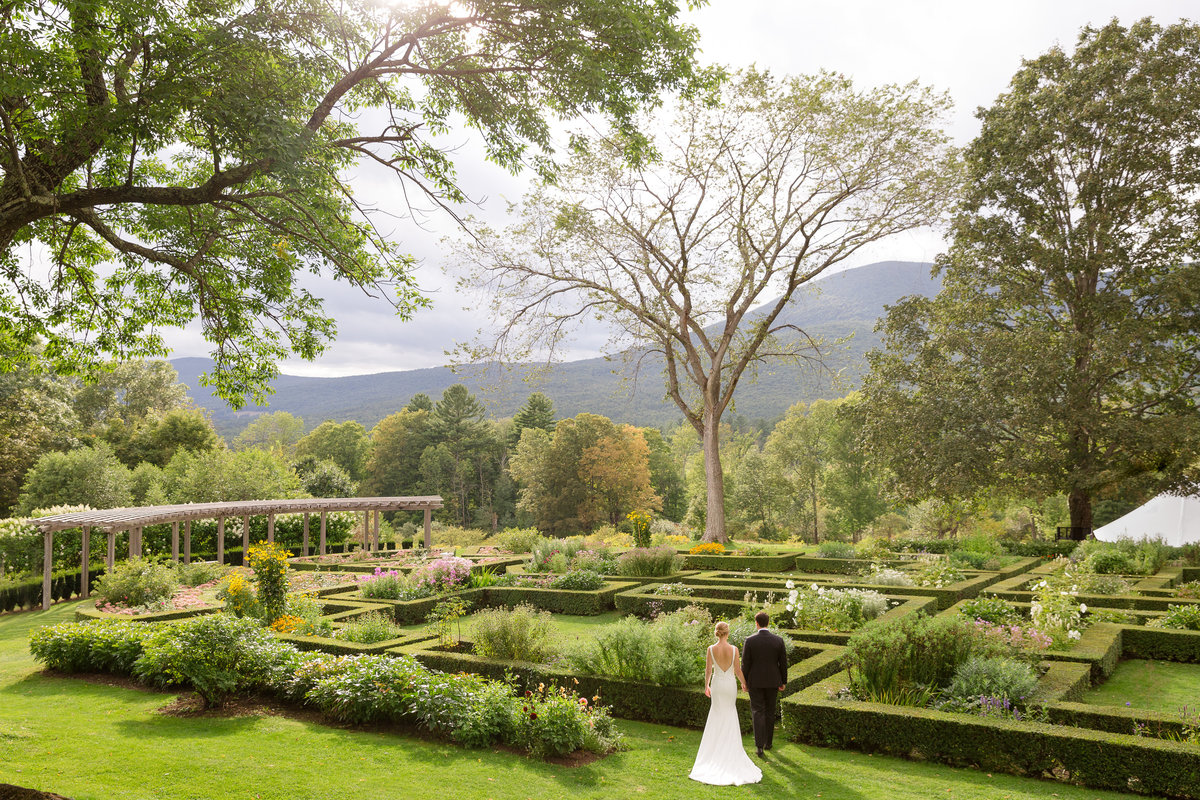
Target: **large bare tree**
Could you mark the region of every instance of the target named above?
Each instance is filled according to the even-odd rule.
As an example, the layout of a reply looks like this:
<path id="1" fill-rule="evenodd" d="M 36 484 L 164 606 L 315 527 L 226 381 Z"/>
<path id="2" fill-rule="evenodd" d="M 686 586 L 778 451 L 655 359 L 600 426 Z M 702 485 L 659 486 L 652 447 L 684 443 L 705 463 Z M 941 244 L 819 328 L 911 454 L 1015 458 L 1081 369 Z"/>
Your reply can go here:
<path id="1" fill-rule="evenodd" d="M 939 124 L 948 107 L 947 99 L 915 84 L 857 91 L 846 78 L 830 74 L 784 79 L 749 70 L 727 80 L 719 96 L 680 102 L 673 118 L 645 119 L 641 129 L 651 135 L 658 159 L 632 167 L 621 157 L 626 145 L 620 136 L 585 139 L 556 184 L 539 184 L 518 208 L 520 221 L 503 232 L 486 230 L 463 244 L 460 256 L 471 268 L 463 283 L 488 291 L 498 325 L 465 351 L 472 359 L 554 357 L 562 340 L 576 322 L 589 317 L 605 318 L 618 332 L 609 345 L 621 353 L 656 354 L 662 361 L 667 394 L 702 438 L 707 484 L 706 541 L 726 541 L 724 487 L 719 448 L 719 424 L 741 380 L 766 358 L 821 358 L 818 343 L 782 315 L 794 291 L 883 237 L 928 225 L 939 217 L 954 187 L 957 161 Z"/>

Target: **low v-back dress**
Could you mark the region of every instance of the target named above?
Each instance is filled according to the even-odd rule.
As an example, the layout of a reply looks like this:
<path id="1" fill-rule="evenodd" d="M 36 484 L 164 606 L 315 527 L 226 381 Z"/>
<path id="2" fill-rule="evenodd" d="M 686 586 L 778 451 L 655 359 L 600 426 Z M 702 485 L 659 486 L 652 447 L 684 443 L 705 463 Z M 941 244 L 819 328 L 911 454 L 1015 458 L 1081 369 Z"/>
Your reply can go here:
<path id="1" fill-rule="evenodd" d="M 689 777 L 699 782 L 715 785 L 739 785 L 760 782 L 763 772 L 748 756 L 743 746 L 736 705 L 737 681 L 733 668 L 738 654 L 735 647 L 734 658 L 727 670 L 723 670 L 712 657 L 713 674 L 710 681 L 711 699 L 710 709 L 695 762 Z"/>

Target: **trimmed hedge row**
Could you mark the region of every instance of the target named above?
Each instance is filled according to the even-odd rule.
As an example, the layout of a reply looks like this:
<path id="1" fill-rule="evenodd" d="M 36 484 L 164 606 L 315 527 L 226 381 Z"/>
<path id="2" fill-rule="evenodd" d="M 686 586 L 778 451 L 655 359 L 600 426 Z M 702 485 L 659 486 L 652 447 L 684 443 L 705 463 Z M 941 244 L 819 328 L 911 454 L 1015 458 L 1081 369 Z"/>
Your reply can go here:
<path id="1" fill-rule="evenodd" d="M 650 583 L 617 593 L 615 597 L 615 606 L 622 614 L 649 617 L 659 612 L 670 612 L 689 605 L 695 605 L 705 608 L 716 617 L 734 618 L 740 615 L 746 603 L 741 599 L 745 592 L 735 592 L 738 599 L 725 599 L 721 597 L 706 597 L 702 590 L 710 589 L 719 596 L 735 591 L 724 587 L 714 587 L 696 586 L 694 595 L 653 594 L 662 583 Z"/>
<path id="2" fill-rule="evenodd" d="M 710 570 L 749 570 L 755 572 L 784 572 L 794 568 L 796 559 L 801 554 L 797 550 L 765 555 L 723 555 L 683 553 L 685 560 L 685 567 L 689 569 Z"/>
<path id="3" fill-rule="evenodd" d="M 364 655 L 391 654 L 415 643 L 432 638 L 426 633 L 409 633 L 400 637 L 371 644 L 363 644 L 328 637 L 308 636 L 293 634 L 276 634 L 276 638 L 293 645 L 301 650 L 325 652 L 336 655 Z"/>
<path id="4" fill-rule="evenodd" d="M 1090 607 L 1166 612 L 1170 605 L 1193 604 L 1200 604 L 1200 600 L 1196 600 L 1136 595 L 1098 595 L 1079 593 L 1076 598 Z M 1023 587 L 1035 578 L 1028 575 L 1020 575 L 996 583 L 984 589 L 982 593 L 1010 601 L 1028 603 L 1035 599 L 1036 593 Z"/>
<path id="5" fill-rule="evenodd" d="M 826 575 L 798 574 L 783 576 L 773 582 L 767 577 L 751 575 L 749 581 L 735 574 L 717 573 L 705 573 L 695 578 L 683 579 L 683 583 L 690 585 L 740 587 L 743 594 L 745 589 L 767 589 L 785 593 L 784 580 L 791 579 L 799 586 L 814 584 L 839 589 L 864 589 L 886 594 L 901 592 L 906 595 L 936 598 L 939 610 L 947 609 L 962 600 L 976 597 L 992 582 L 996 580 L 996 573 L 969 573 L 965 580 L 945 587 L 897 586 L 871 584 L 864 581 L 831 582 Z"/>
<path id="6" fill-rule="evenodd" d="M 1121 626 L 1123 655 L 1130 658 L 1165 660 L 1181 662 L 1200 662 L 1200 632 L 1132 626 Z"/>
<path id="7" fill-rule="evenodd" d="M 23 609 L 39 608 L 42 602 L 43 578 L 41 574 L 17 580 L 0 580 L 0 613 Z M 53 571 L 51 578 L 51 601 L 67 600 L 80 595 L 81 569 Z M 104 570 L 104 563 L 93 564 L 89 572 L 89 589 L 94 589 L 95 584 Z"/>
<path id="8" fill-rule="evenodd" d="M 534 587 L 492 586 L 484 588 L 486 606 L 514 607 L 523 603 L 554 613 L 585 616 L 592 616 L 604 613 L 615 607 L 615 597 L 618 593 L 640 585 L 632 580 L 609 580 L 600 590 L 586 591 Z"/>
<path id="9" fill-rule="evenodd" d="M 223 610 L 225 606 L 224 601 L 214 601 L 215 605 L 209 607 L 177 610 L 171 610 L 133 615 L 100 612 L 91 604 L 86 604 L 76 609 L 74 617 L 75 621 L 96 620 L 110 620 L 134 622 L 159 622 L 185 619 L 191 617 L 214 613 Z"/>
<path id="10" fill-rule="evenodd" d="M 1200 751 L 1188 744 L 1055 725 L 844 700 L 833 700 L 830 696 L 849 684 L 844 671 L 781 701 L 786 734 L 795 741 L 940 761 L 956 765 L 976 765 L 985 770 L 1056 777 L 1092 787 L 1200 799 Z"/>
<path id="11" fill-rule="evenodd" d="M 1146 726 L 1159 735 L 1181 735 L 1186 725 L 1177 715 L 1119 706 L 1106 706 L 1065 701 L 1048 705 L 1046 709 L 1052 723 L 1120 734 L 1134 734 L 1136 722 Z"/>
<path id="12" fill-rule="evenodd" d="M 879 561 L 867 559 L 858 559 L 826 558 L 815 556 L 800 555 L 795 558 L 794 568 L 802 572 L 814 574 L 829 574 L 858 575 L 880 563 L 886 566 L 896 568 L 914 564 L 915 559 L 890 559 Z"/>
<path id="13" fill-rule="evenodd" d="M 1080 638 L 1069 651 L 1048 651 L 1043 654 L 1043 658 L 1049 661 L 1070 662 L 1090 665 L 1093 682 L 1100 682 L 1111 675 L 1124 652 L 1123 635 L 1123 626 L 1110 623 L 1098 623 L 1084 630 Z"/>
<path id="14" fill-rule="evenodd" d="M 1037 689 L 1029 701 L 1029 705 L 1044 705 L 1057 702 L 1080 700 L 1092 684 L 1092 671 L 1089 664 L 1081 662 L 1052 661 L 1047 664 L 1047 670 L 1039 680 Z"/>
<path id="15" fill-rule="evenodd" d="M 469 611 L 479 605 L 484 599 L 482 589 L 466 588 L 461 590 L 413 600 L 392 600 L 380 598 L 366 598 L 361 596 L 358 590 L 331 595 L 329 599 L 346 602 L 352 605 L 370 604 L 390 609 L 397 625 L 409 625 L 423 623 L 437 605 L 450 597 L 458 597 L 463 599 Z"/>

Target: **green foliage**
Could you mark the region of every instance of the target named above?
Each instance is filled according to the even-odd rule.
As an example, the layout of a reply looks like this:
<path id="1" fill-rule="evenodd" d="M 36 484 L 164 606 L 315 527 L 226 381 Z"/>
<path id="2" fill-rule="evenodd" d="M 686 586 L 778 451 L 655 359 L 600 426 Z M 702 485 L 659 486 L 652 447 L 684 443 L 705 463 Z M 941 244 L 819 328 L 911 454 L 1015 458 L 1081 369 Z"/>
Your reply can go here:
<path id="1" fill-rule="evenodd" d="M 308 494 L 314 497 L 351 497 L 356 495 L 357 485 L 345 470 L 332 461 L 319 461 L 314 464 L 304 474 L 301 479 L 301 488 Z"/>
<path id="2" fill-rule="evenodd" d="M 1185 630 L 1200 631 L 1200 603 L 1185 605 L 1169 605 L 1167 613 L 1147 624 L 1158 627 Z"/>
<path id="3" fill-rule="evenodd" d="M 1007 601 L 1000 598 L 988 595 L 981 596 L 964 601 L 959 605 L 959 611 L 965 618 L 973 620 L 978 619 L 997 625 L 1008 625 L 1020 623 L 1023 618 L 1019 611 Z"/>
<path id="4" fill-rule="evenodd" d="M 377 567 L 374 574 L 362 582 L 359 586 L 359 592 L 365 599 L 411 600 L 431 596 L 433 592 L 433 587 L 414 581 L 411 577 L 397 570 L 387 570 Z"/>
<path id="5" fill-rule="evenodd" d="M 0 370 L 0 464 L 5 465 L 0 471 L 0 515 L 8 515 L 16 504 L 28 471 L 45 452 L 69 449 L 76 444 L 80 426 L 76 415 L 70 405 L 71 388 L 67 381 L 55 373 L 43 359 L 43 346 L 29 345 L 23 352 L 9 350 L 4 353 L 5 368 Z"/>
<path id="6" fill-rule="evenodd" d="M 605 579 L 599 574 L 593 571 L 585 569 L 576 569 L 559 576 L 551 581 L 550 587 L 556 589 L 584 591 L 595 591 L 605 586 Z"/>
<path id="7" fill-rule="evenodd" d="M 299 462 L 309 458 L 314 462 L 332 461 L 348 476 L 350 481 L 358 482 L 365 477 L 366 466 L 371 447 L 371 441 L 364 426 L 353 419 L 340 424 L 327 419 L 296 442 L 295 457 Z M 315 494 L 313 496 L 331 496 Z"/>
<path id="8" fill-rule="evenodd" d="M 528 604 L 520 604 L 512 608 L 485 609 L 473 615 L 470 634 L 477 654 L 482 657 L 539 663 L 548 659 L 555 651 L 552 633 L 552 618 L 549 612 L 539 610 Z"/>
<path id="9" fill-rule="evenodd" d="M 633 511 L 626 516 L 631 528 L 635 547 L 640 548 L 646 548 L 650 547 L 650 533 L 652 518 L 649 513 L 642 511 Z"/>
<path id="10" fill-rule="evenodd" d="M 512 428 L 508 440 L 509 449 L 515 449 L 524 430 L 532 428 L 552 432 L 555 426 L 555 413 L 552 401 L 545 395 L 540 392 L 534 392 L 514 415 Z"/>
<path id="11" fill-rule="evenodd" d="M 165 493 L 172 503 L 234 501 L 267 498 L 289 498 L 298 496 L 300 492 L 299 479 L 281 456 L 255 449 L 236 452 L 220 449 L 199 453 L 179 451 L 165 467 L 163 477 Z"/>
<path id="12" fill-rule="evenodd" d="M 154 606 L 168 600 L 179 586 L 179 580 L 175 571 L 168 566 L 143 558 L 138 558 L 115 563 L 112 571 L 100 576 L 95 585 L 94 590 L 99 602 L 130 608 Z"/>
<path id="13" fill-rule="evenodd" d="M 194 561 L 189 563 L 180 563 L 174 566 L 175 571 L 180 583 L 186 586 L 193 587 L 219 580 L 228 572 L 228 567 L 216 562 Z"/>
<path id="14" fill-rule="evenodd" d="M 815 555 L 822 558 L 848 559 L 852 559 L 856 557 L 856 552 L 855 547 L 852 543 L 837 541 L 825 541 L 818 546 Z"/>
<path id="15" fill-rule="evenodd" d="M 379 612 L 369 612 L 344 625 L 336 633 L 336 638 L 362 644 L 372 644 L 398 638 L 404 634 L 403 630 L 397 626 L 392 618 Z"/>
<path id="16" fill-rule="evenodd" d="M 544 538 L 536 528 L 507 528 L 498 535 L 498 545 L 503 550 L 516 554 L 532 552 L 535 546 Z"/>
<path id="17" fill-rule="evenodd" d="M 143 623 L 104 620 L 62 624 L 38 628 L 30 634 L 30 653 L 47 668 L 67 672 L 108 672 L 120 674 L 129 674 L 143 651 L 143 641 L 151 629 Z"/>
<path id="18" fill-rule="evenodd" d="M 1159 539 L 1124 540 L 1117 542 L 1104 542 L 1092 539 L 1081 543 L 1071 555 L 1073 561 L 1085 561 L 1089 570 L 1102 575 L 1124 574 L 1129 575 L 1151 575 L 1158 571 L 1166 562 L 1170 556 L 1170 549 Z"/>
<path id="19" fill-rule="evenodd" d="M 257 597 L 262 620 L 269 625 L 285 613 L 286 597 L 289 590 L 288 577 L 290 552 L 279 544 L 272 542 L 261 542 L 250 547 L 246 555 L 248 566 L 253 570 Z"/>
<path id="20" fill-rule="evenodd" d="M 1038 678 L 1030 664 L 1025 661 L 1003 657 L 976 657 L 969 659 L 958 666 L 947 689 L 947 694 L 962 701 L 984 697 L 1005 699 L 1020 704 L 1032 695 L 1037 686 Z"/>
<path id="21" fill-rule="evenodd" d="M 35 509 L 64 504 L 80 504 L 99 509 L 130 506 L 131 499 L 129 470 L 117 459 L 110 446 L 98 441 L 93 446 L 80 448 L 63 453 L 53 452 L 43 454 L 27 473 L 18 504 L 18 513 L 25 516 Z"/>
<path id="22" fill-rule="evenodd" d="M 262 614 L 261 609 L 254 586 L 240 573 L 232 573 L 224 578 L 221 587 L 217 593 L 217 598 L 226 603 L 225 610 L 239 618 L 260 618 Z"/>
<path id="23" fill-rule="evenodd" d="M 843 662 L 850 674 L 852 689 L 857 697 L 877 696 L 883 693 L 893 693 L 905 686 L 941 688 L 948 686 L 959 666 L 973 656 L 1004 655 L 1004 646 L 984 637 L 971 621 L 961 616 L 928 617 L 920 614 L 911 614 L 894 620 L 876 620 L 853 633 L 848 641 Z"/>
<path id="24" fill-rule="evenodd" d="M 931 558 L 922 560 L 912 575 L 917 585 L 929 587 L 943 588 L 962 581 L 966 578 L 964 573 L 947 559 L 935 559 Z"/>
<path id="25" fill-rule="evenodd" d="M 459 597 L 450 597 L 445 600 L 438 602 L 428 616 L 427 620 L 433 628 L 439 640 L 440 645 L 447 648 L 455 646 L 461 639 L 461 618 L 466 614 L 468 607 L 465 601 Z"/>
<path id="26" fill-rule="evenodd" d="M 619 556 L 616 563 L 617 575 L 636 577 L 660 577 L 676 573 L 682 568 L 683 558 L 671 547 L 663 546 L 656 548 L 637 548 L 629 550 Z"/>
<path id="27" fill-rule="evenodd" d="M 589 640 L 581 642 L 564 655 L 573 670 L 590 675 L 602 675 L 652 683 L 661 686 L 691 685 L 702 680 L 705 648 L 711 639 L 712 619 L 703 609 L 682 609 L 672 614 L 663 614 L 650 623 L 625 616 L 615 624 L 606 627 Z"/>
<path id="28" fill-rule="evenodd" d="M 779 618 L 779 624 L 784 627 L 826 631 L 852 631 L 885 613 L 889 607 L 886 597 L 872 590 L 819 588 L 797 589 L 790 587 L 784 602 L 784 609 Z"/>
<path id="29" fill-rule="evenodd" d="M 269 665 L 286 647 L 264 631 L 258 621 L 224 614 L 209 614 L 155 627 L 143 642 L 143 652 L 134 666 L 133 673 L 138 678 L 159 686 L 190 684 L 210 706 L 220 705 L 230 694 L 255 688 L 263 684 L 268 675 Z"/>
<path id="30" fill-rule="evenodd" d="M 730 621 L 729 643 L 738 648 L 743 651 L 746 638 L 756 632 L 757 628 L 753 621 L 742 618 Z M 796 647 L 790 636 L 781 636 L 790 663 L 793 659 Z"/>

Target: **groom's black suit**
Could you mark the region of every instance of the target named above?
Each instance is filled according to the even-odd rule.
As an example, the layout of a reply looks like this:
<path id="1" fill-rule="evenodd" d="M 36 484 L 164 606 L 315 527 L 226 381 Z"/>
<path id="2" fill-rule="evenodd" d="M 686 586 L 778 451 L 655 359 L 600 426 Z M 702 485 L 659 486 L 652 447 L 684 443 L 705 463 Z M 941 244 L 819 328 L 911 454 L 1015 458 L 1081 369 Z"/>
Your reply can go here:
<path id="1" fill-rule="evenodd" d="M 764 628 L 747 637 L 743 648 L 742 663 L 743 671 L 747 684 L 752 714 L 755 745 L 759 752 L 772 747 L 778 690 L 786 684 L 787 658 L 783 640 L 777 635 Z"/>

